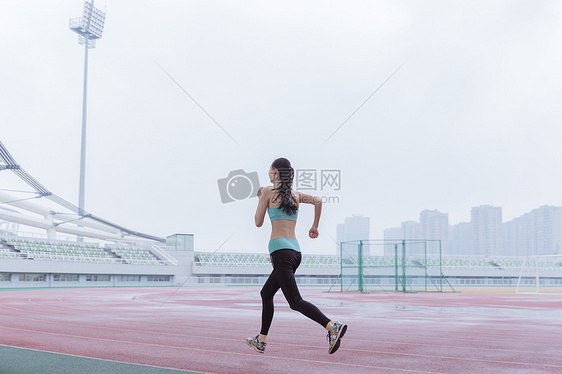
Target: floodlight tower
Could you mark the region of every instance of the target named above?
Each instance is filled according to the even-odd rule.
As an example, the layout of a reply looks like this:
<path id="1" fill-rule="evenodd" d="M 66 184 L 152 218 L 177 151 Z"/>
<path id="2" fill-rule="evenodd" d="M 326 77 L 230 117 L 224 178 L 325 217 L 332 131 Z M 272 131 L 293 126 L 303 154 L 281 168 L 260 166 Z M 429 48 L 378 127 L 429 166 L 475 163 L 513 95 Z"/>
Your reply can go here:
<path id="1" fill-rule="evenodd" d="M 78 39 L 79 45 L 84 45 L 85 49 L 84 75 L 83 98 L 82 128 L 81 151 L 79 197 L 79 215 L 84 216 L 85 173 L 86 127 L 87 97 L 87 79 L 88 57 L 88 49 L 95 48 L 97 39 L 101 38 L 105 19 L 105 13 L 94 7 L 94 1 L 85 0 L 82 17 L 74 18 L 70 19 L 68 27 L 79 35 Z"/>

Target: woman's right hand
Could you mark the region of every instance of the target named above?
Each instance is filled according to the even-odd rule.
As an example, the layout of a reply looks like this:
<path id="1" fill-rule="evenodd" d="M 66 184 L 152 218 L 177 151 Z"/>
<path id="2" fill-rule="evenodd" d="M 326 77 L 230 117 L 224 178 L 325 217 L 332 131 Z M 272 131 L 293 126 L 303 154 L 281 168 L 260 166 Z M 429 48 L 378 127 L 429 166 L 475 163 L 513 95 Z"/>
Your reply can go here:
<path id="1" fill-rule="evenodd" d="M 258 191 L 257 192 L 257 197 L 260 198 L 261 198 L 263 191 L 263 187 L 260 187 Z"/>

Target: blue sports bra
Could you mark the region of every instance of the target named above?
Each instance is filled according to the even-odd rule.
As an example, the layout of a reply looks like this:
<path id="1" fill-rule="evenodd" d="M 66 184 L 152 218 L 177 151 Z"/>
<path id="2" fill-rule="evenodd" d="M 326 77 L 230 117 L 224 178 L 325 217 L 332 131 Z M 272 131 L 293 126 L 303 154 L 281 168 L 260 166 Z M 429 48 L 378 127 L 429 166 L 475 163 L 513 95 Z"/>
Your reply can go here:
<path id="1" fill-rule="evenodd" d="M 284 220 L 286 220 L 297 221 L 298 213 L 298 208 L 294 215 L 290 215 L 285 213 L 280 207 L 276 207 L 274 208 L 270 207 L 268 208 L 268 212 L 271 221 Z"/>

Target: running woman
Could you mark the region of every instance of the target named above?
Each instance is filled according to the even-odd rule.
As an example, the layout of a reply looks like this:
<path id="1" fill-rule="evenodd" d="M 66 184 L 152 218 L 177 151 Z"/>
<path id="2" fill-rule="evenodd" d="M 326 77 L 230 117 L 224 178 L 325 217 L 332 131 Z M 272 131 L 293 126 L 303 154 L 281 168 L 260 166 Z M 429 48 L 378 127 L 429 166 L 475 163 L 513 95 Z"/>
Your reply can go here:
<path id="1" fill-rule="evenodd" d="M 256 227 L 262 227 L 267 210 L 271 221 L 272 230 L 268 247 L 273 268 L 260 293 L 262 300 L 262 318 L 260 334 L 253 338 L 246 338 L 247 344 L 255 348 L 257 352 L 264 353 L 266 346 L 266 339 L 274 314 L 274 294 L 281 289 L 291 309 L 298 311 L 307 317 L 317 322 L 328 331 L 329 353 L 334 354 L 340 346 L 340 341 L 347 329 L 347 325 L 334 322 L 327 317 L 314 305 L 302 299 L 297 286 L 294 274 L 301 262 L 301 250 L 295 235 L 295 228 L 300 204 L 312 204 L 315 208 L 314 221 L 309 231 L 309 237 L 313 239 L 319 237 L 318 228 L 322 207 L 322 203 L 319 198 L 292 190 L 294 171 L 289 161 L 284 158 L 278 158 L 272 164 L 269 171 L 269 177 L 273 186 L 261 187 L 257 193 L 259 200 L 255 216 Z"/>

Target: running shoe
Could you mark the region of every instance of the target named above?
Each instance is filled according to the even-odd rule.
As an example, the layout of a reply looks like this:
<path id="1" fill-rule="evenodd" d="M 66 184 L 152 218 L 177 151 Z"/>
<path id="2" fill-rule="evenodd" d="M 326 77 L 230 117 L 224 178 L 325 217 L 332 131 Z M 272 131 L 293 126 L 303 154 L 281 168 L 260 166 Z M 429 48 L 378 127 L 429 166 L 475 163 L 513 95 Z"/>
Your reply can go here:
<path id="1" fill-rule="evenodd" d="M 266 344 L 265 342 L 260 342 L 258 338 L 260 336 L 258 335 L 254 338 L 247 338 L 246 341 L 248 345 L 253 347 L 256 351 L 260 353 L 264 353 L 265 352 Z"/>
<path id="2" fill-rule="evenodd" d="M 338 349 L 340 345 L 340 342 L 347 330 L 347 325 L 338 323 L 335 323 L 334 327 L 330 331 L 329 329 L 327 337 L 329 344 L 329 354 L 335 353 Z"/>

